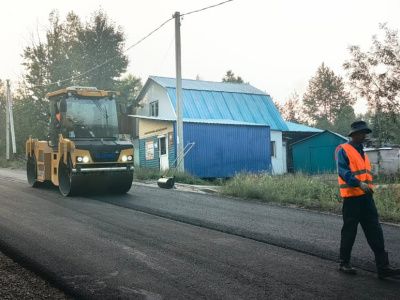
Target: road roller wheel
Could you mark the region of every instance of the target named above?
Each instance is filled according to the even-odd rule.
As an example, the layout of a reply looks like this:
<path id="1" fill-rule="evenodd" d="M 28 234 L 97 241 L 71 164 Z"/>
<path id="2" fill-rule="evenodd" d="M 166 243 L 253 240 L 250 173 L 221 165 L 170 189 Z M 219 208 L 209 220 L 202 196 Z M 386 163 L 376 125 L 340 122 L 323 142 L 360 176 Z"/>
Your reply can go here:
<path id="1" fill-rule="evenodd" d="M 36 160 L 34 155 L 31 155 L 27 160 L 27 164 L 26 168 L 27 172 L 27 180 L 29 185 L 33 187 L 38 187 L 40 184 L 41 183 L 37 181 L 37 167 Z"/>
<path id="2" fill-rule="evenodd" d="M 111 192 L 115 194 L 126 194 L 131 188 L 133 180 L 133 173 L 129 173 L 125 175 L 124 174 L 123 178 L 119 178 L 118 182 L 114 183 L 111 187 Z"/>
<path id="3" fill-rule="evenodd" d="M 64 158 L 60 159 L 58 176 L 59 182 L 59 190 L 62 195 L 67 197 L 70 196 L 74 196 L 77 192 L 76 188 L 74 185 L 74 180 L 72 170 L 72 164 L 70 158 L 68 159 L 67 164 L 64 164 L 63 159 Z"/>

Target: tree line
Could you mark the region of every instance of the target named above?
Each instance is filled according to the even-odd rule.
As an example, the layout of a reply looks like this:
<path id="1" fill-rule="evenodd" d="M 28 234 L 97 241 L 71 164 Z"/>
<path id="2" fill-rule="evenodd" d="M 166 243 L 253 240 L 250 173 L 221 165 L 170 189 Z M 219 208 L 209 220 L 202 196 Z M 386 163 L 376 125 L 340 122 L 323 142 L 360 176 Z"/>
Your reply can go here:
<path id="1" fill-rule="evenodd" d="M 30 45 L 24 48 L 22 53 L 24 70 L 23 75 L 13 95 L 13 107 L 18 153 L 24 153 L 25 141 L 29 135 L 41 139 L 46 138 L 47 133 L 49 106 L 45 96 L 48 93 L 64 87 L 77 85 L 82 86 L 94 86 L 100 89 L 120 91 L 121 96 L 117 99 L 124 104 L 132 104 L 142 85 L 141 79 L 133 74 L 127 74 L 128 58 L 124 52 L 125 38 L 123 30 L 114 23 L 102 10 L 94 12 L 89 21 L 83 22 L 75 12 L 67 13 L 65 20 L 61 19 L 57 11 L 52 11 L 49 15 L 49 23 L 44 36 L 32 38 Z M 4 82 L 0 80 L 0 120 L 5 120 L 5 91 Z M 0 134 L 0 149 L 4 149 L 5 141 L 5 134 Z M 5 132 L 5 121 L 0 121 L 0 132 Z"/>
<path id="2" fill-rule="evenodd" d="M 100 89 L 115 90 L 121 93 L 118 101 L 126 105 L 135 106 L 135 99 L 142 86 L 141 78 L 126 72 L 129 61 L 124 51 L 125 43 L 125 35 L 121 27 L 117 26 L 103 11 L 94 11 L 89 21 L 82 21 L 78 15 L 73 12 L 68 13 L 62 20 L 56 10 L 49 13 L 49 24 L 44 35 L 32 39 L 30 45 L 24 48 L 22 53 L 24 70 L 23 76 L 13 94 L 15 127 L 18 153 L 24 153 L 25 142 L 29 134 L 40 139 L 46 138 L 47 132 L 49 107 L 45 95 L 49 92 L 68 86 L 94 86 Z M 347 81 L 333 72 L 329 67 L 322 63 L 314 76 L 310 80 L 306 92 L 301 96 L 295 91 L 283 105 L 276 104 L 286 120 L 305 124 L 334 131 L 345 135 L 352 121 L 357 118 L 362 118 L 368 121 L 374 130 L 374 137 L 377 144 L 394 143 L 400 144 L 400 45 L 397 31 L 389 29 L 386 25 L 381 25 L 380 29 L 384 34 L 383 40 L 373 36 L 371 49 L 363 51 L 357 46 L 350 47 L 350 59 L 342 64 L 347 73 Z M 364 98 L 368 104 L 368 111 L 363 116 L 354 112 L 353 106 L 357 98 Z M 0 79 L 0 120 L 5 120 L 5 82 Z M 232 70 L 228 70 L 222 80 L 224 82 L 245 83 L 242 78 L 234 74 Z M 5 149 L 5 134 L 0 134 L 0 149 Z M 0 132 L 5 133 L 5 121 L 0 121 Z"/>
<path id="3" fill-rule="evenodd" d="M 346 82 L 342 77 L 337 75 L 327 66 L 323 63 L 319 66 L 314 76 L 310 79 L 305 92 L 301 97 L 295 90 L 283 105 L 277 104 L 284 119 L 347 135 L 351 123 L 356 119 L 365 119 L 373 129 L 372 138 L 374 146 L 400 144 L 400 42 L 397 30 L 390 29 L 386 24 L 381 24 L 379 29 L 384 37 L 380 38 L 375 34 L 372 38 L 372 44 L 368 50 L 364 51 L 358 46 L 350 46 L 349 51 L 349 59 L 343 63 L 343 67 L 346 72 Z M 368 108 L 366 113 L 355 112 L 353 106 L 359 98 L 367 102 Z"/>

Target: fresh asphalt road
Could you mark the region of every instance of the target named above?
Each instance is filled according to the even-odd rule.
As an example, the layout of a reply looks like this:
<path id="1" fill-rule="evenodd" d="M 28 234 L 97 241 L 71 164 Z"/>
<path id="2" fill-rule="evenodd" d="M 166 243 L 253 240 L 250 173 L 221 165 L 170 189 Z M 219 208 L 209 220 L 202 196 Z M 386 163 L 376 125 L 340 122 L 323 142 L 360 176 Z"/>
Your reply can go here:
<path id="1" fill-rule="evenodd" d="M 134 186 L 130 193 L 124 197 L 102 196 L 67 198 L 61 197 L 56 189 L 33 189 L 26 184 L 21 173 L 0 169 L 0 244 L 3 249 L 68 291 L 79 297 L 98 299 L 267 299 L 309 298 L 360 299 L 396 299 L 400 290 L 398 281 L 378 281 L 373 273 L 361 271 L 359 275 L 351 277 L 340 274 L 332 258 L 336 258 L 341 218 L 335 216 L 205 195 L 138 186 Z M 395 263 L 399 263 L 400 241 L 400 227 L 384 225 L 384 229 L 388 246 Z M 361 266 L 368 268 L 372 257 L 365 240 L 360 234 L 354 253 Z"/>

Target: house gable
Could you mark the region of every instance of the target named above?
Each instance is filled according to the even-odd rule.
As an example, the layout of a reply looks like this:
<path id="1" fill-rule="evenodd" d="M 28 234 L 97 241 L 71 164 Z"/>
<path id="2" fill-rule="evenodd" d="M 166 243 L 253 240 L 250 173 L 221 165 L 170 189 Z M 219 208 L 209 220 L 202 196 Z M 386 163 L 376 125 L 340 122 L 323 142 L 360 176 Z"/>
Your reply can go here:
<path id="1" fill-rule="evenodd" d="M 142 91 L 139 95 L 138 99 L 139 107 L 136 111 L 136 114 L 144 116 L 149 116 L 157 117 L 163 119 L 176 119 L 175 111 L 172 105 L 168 95 L 166 89 L 157 83 L 150 79 L 146 84 Z M 151 107 L 156 102 L 158 102 L 158 115 L 151 115 Z"/>

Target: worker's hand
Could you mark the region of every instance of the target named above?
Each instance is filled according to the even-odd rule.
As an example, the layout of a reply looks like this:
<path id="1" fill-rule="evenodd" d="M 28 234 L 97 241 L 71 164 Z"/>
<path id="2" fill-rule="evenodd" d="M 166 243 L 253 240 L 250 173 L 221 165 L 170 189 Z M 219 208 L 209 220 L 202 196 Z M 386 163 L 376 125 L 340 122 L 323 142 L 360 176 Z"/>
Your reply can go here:
<path id="1" fill-rule="evenodd" d="M 364 192 L 368 194 L 372 194 L 373 192 L 372 190 L 367 183 L 363 182 L 360 182 L 360 186 L 359 186 Z"/>

